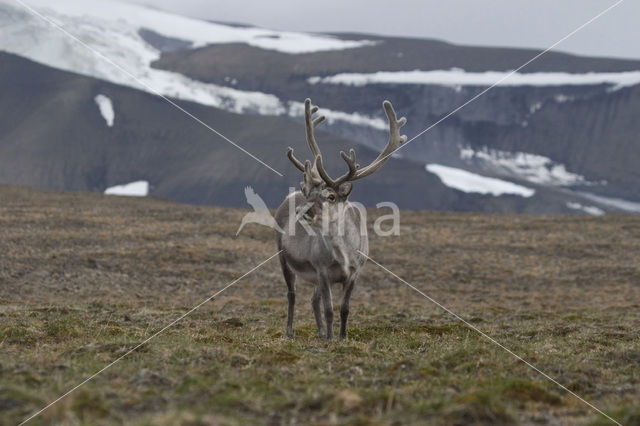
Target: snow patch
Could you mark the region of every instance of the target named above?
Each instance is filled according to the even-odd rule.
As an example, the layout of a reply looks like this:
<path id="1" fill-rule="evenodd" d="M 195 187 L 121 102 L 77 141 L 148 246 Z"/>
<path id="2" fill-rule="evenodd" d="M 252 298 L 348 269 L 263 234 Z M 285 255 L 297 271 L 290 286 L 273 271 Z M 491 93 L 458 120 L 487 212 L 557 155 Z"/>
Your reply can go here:
<path id="1" fill-rule="evenodd" d="M 540 155 L 522 152 L 512 152 L 489 149 L 485 147 L 481 150 L 476 151 L 469 147 L 460 147 L 460 158 L 468 162 L 474 161 L 496 173 L 521 179 L 537 184 L 557 186 L 570 186 L 591 184 L 581 175 L 569 172 L 564 165 L 555 162 L 549 158 Z"/>
<path id="2" fill-rule="evenodd" d="M 534 114 L 537 111 L 541 109 L 543 105 L 542 102 L 537 102 L 533 104 L 532 104 L 529 109 L 530 114 Z"/>
<path id="3" fill-rule="evenodd" d="M 621 199 L 601 196 L 586 192 L 577 192 L 577 194 L 585 198 L 603 205 L 607 206 L 623 211 L 633 213 L 640 213 L 640 203 Z"/>
<path id="4" fill-rule="evenodd" d="M 137 181 L 126 184 L 109 187 L 103 192 L 108 195 L 127 196 L 142 197 L 146 197 L 149 192 L 149 182 L 145 181 Z"/>
<path id="5" fill-rule="evenodd" d="M 324 115 L 328 123 L 332 124 L 336 121 L 343 121 L 355 125 L 370 127 L 381 130 L 387 130 L 389 125 L 385 119 L 373 117 L 358 113 L 350 113 L 322 108 L 320 114 Z M 292 117 L 304 117 L 304 103 L 300 102 L 290 101 L 288 104 L 288 114 Z"/>
<path id="6" fill-rule="evenodd" d="M 605 211 L 597 207 L 593 206 L 586 206 L 579 203 L 571 202 L 567 202 L 566 205 L 569 208 L 575 210 L 579 210 L 591 215 L 598 216 L 604 215 Z"/>
<path id="7" fill-rule="evenodd" d="M 329 35 L 279 31 L 248 26 L 244 27 L 227 25 L 186 17 L 140 5 L 104 0 L 55 0 L 22 0 L 26 3 L 47 16 L 54 14 L 56 22 L 62 23 L 66 30 L 76 30 L 75 25 L 67 28 L 68 22 L 79 23 L 83 20 L 88 26 L 109 27 L 120 27 L 122 36 L 129 37 L 142 28 L 153 31 L 163 36 L 193 42 L 193 49 L 209 44 L 232 43 L 245 43 L 259 48 L 294 54 L 355 48 L 377 44 L 371 40 L 343 40 Z M 111 42 L 115 40 L 104 38 L 104 42 Z"/>
<path id="8" fill-rule="evenodd" d="M 565 95 L 563 94 L 558 94 L 554 96 L 554 100 L 558 103 L 563 103 L 571 101 L 575 98 L 574 97 Z"/>
<path id="9" fill-rule="evenodd" d="M 426 170 L 438 176 L 444 185 L 468 193 L 490 194 L 494 196 L 506 195 L 517 195 L 527 198 L 535 195 L 535 190 L 500 179 L 487 177 L 472 173 L 461 169 L 435 164 L 426 164 Z"/>
<path id="10" fill-rule="evenodd" d="M 113 2 L 63 0 L 55 3 L 55 10 L 40 4 L 41 0 L 28 0 L 29 4 L 34 5 L 38 12 L 60 24 L 64 29 L 104 57 L 100 57 L 50 24 L 19 6 L 0 1 L 0 26 L 3 30 L 3 35 L 0 39 L 0 50 L 4 50 L 56 68 L 89 76 L 156 94 L 199 103 L 239 113 L 281 114 L 286 111 L 276 96 L 259 92 L 242 91 L 232 88 L 199 82 L 186 77 L 181 74 L 152 68 L 151 63 L 160 58 L 161 52 L 146 42 L 139 34 L 139 28 L 152 26 L 154 30 L 169 36 L 176 36 L 156 27 L 161 23 L 167 24 L 166 29 L 175 29 L 170 23 L 172 18 L 178 19 L 176 25 L 184 25 L 183 18 L 138 6 Z"/>
<path id="11" fill-rule="evenodd" d="M 451 86 L 553 86 L 576 85 L 598 85 L 603 84 L 612 85 L 616 88 L 635 85 L 640 83 L 640 71 L 601 73 L 592 72 L 579 74 L 559 72 L 516 73 L 508 71 L 467 72 L 461 69 L 454 68 L 449 70 L 441 70 L 423 71 L 419 70 L 390 72 L 384 71 L 373 73 L 344 73 L 323 77 L 315 76 L 307 79 L 310 84 L 324 83 L 329 84 L 339 84 L 351 86 L 362 86 L 372 84 L 417 84 Z"/>
<path id="12" fill-rule="evenodd" d="M 112 102 L 110 98 L 102 94 L 99 94 L 95 96 L 94 100 L 98 106 L 99 110 L 101 114 L 105 120 L 108 127 L 113 127 L 114 122 L 115 114 Z"/>
<path id="13" fill-rule="evenodd" d="M 0 26 L 2 33 L 0 49 L 19 55 L 49 66 L 176 99 L 191 101 L 237 113 L 255 113 L 263 115 L 302 115 L 300 103 L 282 103 L 277 96 L 266 93 L 242 90 L 193 80 L 179 73 L 152 68 L 151 63 L 160 58 L 161 52 L 145 41 L 140 34 L 141 27 L 164 36 L 189 41 L 196 47 L 212 43 L 242 42 L 259 47 L 289 53 L 302 53 L 360 47 L 373 43 L 366 40 L 342 40 L 329 36 L 266 30 L 259 28 L 223 25 L 175 15 L 137 5 L 101 0 L 60 0 L 52 3 L 48 0 L 24 0 L 35 10 L 58 24 L 88 47 L 97 51 L 99 56 L 48 23 L 11 1 L 0 0 Z M 355 113 L 325 110 L 329 124 L 338 120 L 379 129 L 387 129 L 384 120 Z M 238 84 L 235 78 L 228 76 L 227 83 L 232 86 Z"/>

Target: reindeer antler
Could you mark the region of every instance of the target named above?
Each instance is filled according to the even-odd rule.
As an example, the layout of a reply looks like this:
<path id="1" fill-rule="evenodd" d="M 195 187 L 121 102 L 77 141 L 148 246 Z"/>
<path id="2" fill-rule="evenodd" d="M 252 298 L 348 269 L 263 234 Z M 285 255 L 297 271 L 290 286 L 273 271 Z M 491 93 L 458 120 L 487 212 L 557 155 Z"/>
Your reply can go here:
<path id="1" fill-rule="evenodd" d="M 293 149 L 289 146 L 287 150 L 287 155 L 290 160 L 294 165 L 294 166 L 300 170 L 300 171 L 305 172 L 305 168 L 303 164 L 295 157 L 293 153 Z"/>
<path id="2" fill-rule="evenodd" d="M 355 153 L 354 149 L 350 149 L 350 155 L 348 156 L 342 150 L 340 153 L 341 156 L 346 163 L 349 169 L 347 173 L 335 180 L 330 177 L 325 170 L 322 163 L 322 156 L 317 156 L 315 162 L 316 168 L 322 178 L 327 184 L 329 186 L 336 188 L 341 184 L 347 181 L 353 180 L 353 177 L 356 176 L 357 171 L 360 166 L 356 162 Z"/>
<path id="3" fill-rule="evenodd" d="M 325 120 L 325 116 L 322 115 L 314 120 L 312 117 L 318 110 L 317 106 L 311 106 L 311 101 L 308 97 L 305 101 L 305 113 L 306 135 L 308 145 L 313 155 L 314 160 L 321 153 L 314 135 L 314 129 Z M 290 146 L 287 151 L 287 155 L 290 160 L 299 171 L 305 172 L 305 168 L 302 162 L 295 157 L 293 153 L 293 150 Z M 315 169 L 315 162 L 314 167 Z"/>
<path id="4" fill-rule="evenodd" d="M 315 139 L 314 132 L 315 127 L 316 127 L 325 120 L 325 116 L 322 115 L 315 119 L 312 118 L 312 115 L 318 111 L 318 106 L 311 107 L 311 101 L 308 97 L 305 101 L 305 113 L 306 135 L 308 144 L 311 151 L 314 157 L 321 156 L 321 152 Z"/>
<path id="5" fill-rule="evenodd" d="M 383 107 L 387 116 L 389 124 L 389 139 L 384 149 L 372 163 L 358 171 L 352 180 L 355 180 L 363 178 L 373 173 L 382 167 L 382 166 L 389 158 L 407 139 L 406 135 L 400 135 L 400 128 L 406 124 L 406 118 L 402 117 L 398 120 L 392 105 L 387 99 L 383 103 Z"/>
<path id="6" fill-rule="evenodd" d="M 389 122 L 389 139 L 386 146 L 374 161 L 362 169 L 356 162 L 355 150 L 351 149 L 349 156 L 341 150 L 340 155 L 346 163 L 349 169 L 347 173 L 335 180 L 330 177 L 324 168 L 322 160 L 322 154 L 315 139 L 314 128 L 326 119 L 323 115 L 313 120 L 312 115 L 318 111 L 318 106 L 311 107 L 311 101 L 308 97 L 305 101 L 305 120 L 307 141 L 314 158 L 314 162 L 312 168 L 308 160 L 304 165 L 293 154 L 293 149 L 288 147 L 287 156 L 298 169 L 305 173 L 305 181 L 310 180 L 317 181 L 321 178 L 329 187 L 336 188 L 342 183 L 363 178 L 377 171 L 400 146 L 407 139 L 405 135 L 400 135 L 400 128 L 406 124 L 406 117 L 398 119 L 392 105 L 389 101 L 385 100 L 383 106 Z"/>

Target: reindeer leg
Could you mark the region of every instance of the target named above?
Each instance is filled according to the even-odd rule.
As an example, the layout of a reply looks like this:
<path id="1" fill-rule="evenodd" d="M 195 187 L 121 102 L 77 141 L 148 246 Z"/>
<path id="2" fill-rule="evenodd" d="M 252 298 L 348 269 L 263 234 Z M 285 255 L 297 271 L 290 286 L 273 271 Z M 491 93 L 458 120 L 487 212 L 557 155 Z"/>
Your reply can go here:
<path id="1" fill-rule="evenodd" d="M 355 274 L 343 285 L 343 294 L 340 309 L 340 316 L 341 318 L 339 339 L 347 339 L 347 321 L 349 314 L 349 306 L 351 294 L 355 284 L 356 278 Z"/>
<path id="2" fill-rule="evenodd" d="M 318 275 L 318 285 L 319 285 L 322 297 L 324 310 L 324 314 L 327 328 L 327 333 L 326 337 L 328 341 L 333 339 L 333 310 L 331 290 L 331 283 L 325 273 L 319 272 Z"/>
<path id="3" fill-rule="evenodd" d="M 293 271 L 289 268 L 283 255 L 281 254 L 279 258 L 281 263 L 283 273 L 288 290 L 287 296 L 288 300 L 287 326 L 286 331 L 287 336 L 291 338 L 293 337 L 293 328 L 292 330 L 294 313 L 295 297 L 296 293 L 295 288 L 295 281 L 296 277 Z"/>
<path id="4" fill-rule="evenodd" d="M 324 326 L 322 319 L 322 315 L 320 309 L 321 293 L 318 285 L 316 285 L 313 292 L 312 296 L 311 301 L 318 330 L 319 338 L 323 339 L 325 337 Z"/>

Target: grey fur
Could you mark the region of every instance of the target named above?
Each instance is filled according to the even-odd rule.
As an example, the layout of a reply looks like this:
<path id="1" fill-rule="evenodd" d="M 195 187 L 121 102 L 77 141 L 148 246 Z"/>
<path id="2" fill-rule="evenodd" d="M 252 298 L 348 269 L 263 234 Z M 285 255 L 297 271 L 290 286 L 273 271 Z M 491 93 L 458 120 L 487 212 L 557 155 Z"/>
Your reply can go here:
<path id="1" fill-rule="evenodd" d="M 326 172 L 322 164 L 322 155 L 315 139 L 314 128 L 324 120 L 324 116 L 312 119 L 318 107 L 311 107 L 311 102 L 308 98 L 305 102 L 305 118 L 307 141 L 314 159 L 313 167 L 308 159 L 304 164 L 295 158 L 292 149 L 288 149 L 287 155 L 294 165 L 304 173 L 300 191 L 290 194 L 275 212 L 275 221 L 284 232 L 276 232 L 276 241 L 280 253 L 279 257 L 288 291 L 287 335 L 292 337 L 296 278 L 299 277 L 315 285 L 311 301 L 320 338 L 333 339 L 333 312 L 331 284 L 342 283 L 342 294 L 340 306 L 340 339 L 347 338 L 347 321 L 349 313 L 349 300 L 360 270 L 365 265 L 368 252 L 368 238 L 365 226 L 361 226 L 362 217 L 359 208 L 347 200 L 352 188 L 351 181 L 365 177 L 379 169 L 407 137 L 398 133 L 407 120 L 403 118 L 397 120 L 391 103 L 386 100 L 383 104 L 390 126 L 390 137 L 387 146 L 371 164 L 361 170 L 356 162 L 354 149 L 349 150 L 351 155 L 341 154 L 349 169 L 346 174 L 334 180 Z M 326 331 L 323 323 L 320 302 L 323 306 Z"/>

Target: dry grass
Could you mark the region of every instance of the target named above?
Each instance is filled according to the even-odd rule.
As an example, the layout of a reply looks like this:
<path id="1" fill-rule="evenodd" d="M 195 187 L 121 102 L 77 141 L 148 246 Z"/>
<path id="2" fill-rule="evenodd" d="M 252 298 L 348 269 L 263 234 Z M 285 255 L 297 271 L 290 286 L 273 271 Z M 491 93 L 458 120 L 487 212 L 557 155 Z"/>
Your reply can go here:
<path id="1" fill-rule="evenodd" d="M 311 287 L 300 283 L 293 341 L 283 336 L 286 305 L 285 288 L 275 259 L 35 419 L 33 424 L 230 424 L 257 423 L 282 424 L 472 424 L 608 424 L 602 417 L 460 323 L 374 265 L 368 264 L 353 296 L 349 341 L 329 343 L 317 340 L 309 304 Z M 130 349 L 191 307 L 276 252 L 271 231 L 251 224 L 238 239 L 233 238 L 243 210 L 186 206 L 155 199 L 132 200 L 89 194 L 59 194 L 0 185 L 0 424 L 14 424 Z M 569 216 L 535 217 L 530 216 L 403 212 L 400 238 L 372 238 L 371 256 L 625 424 L 640 424 L 640 264 L 640 217 L 611 215 L 599 218 Z"/>

